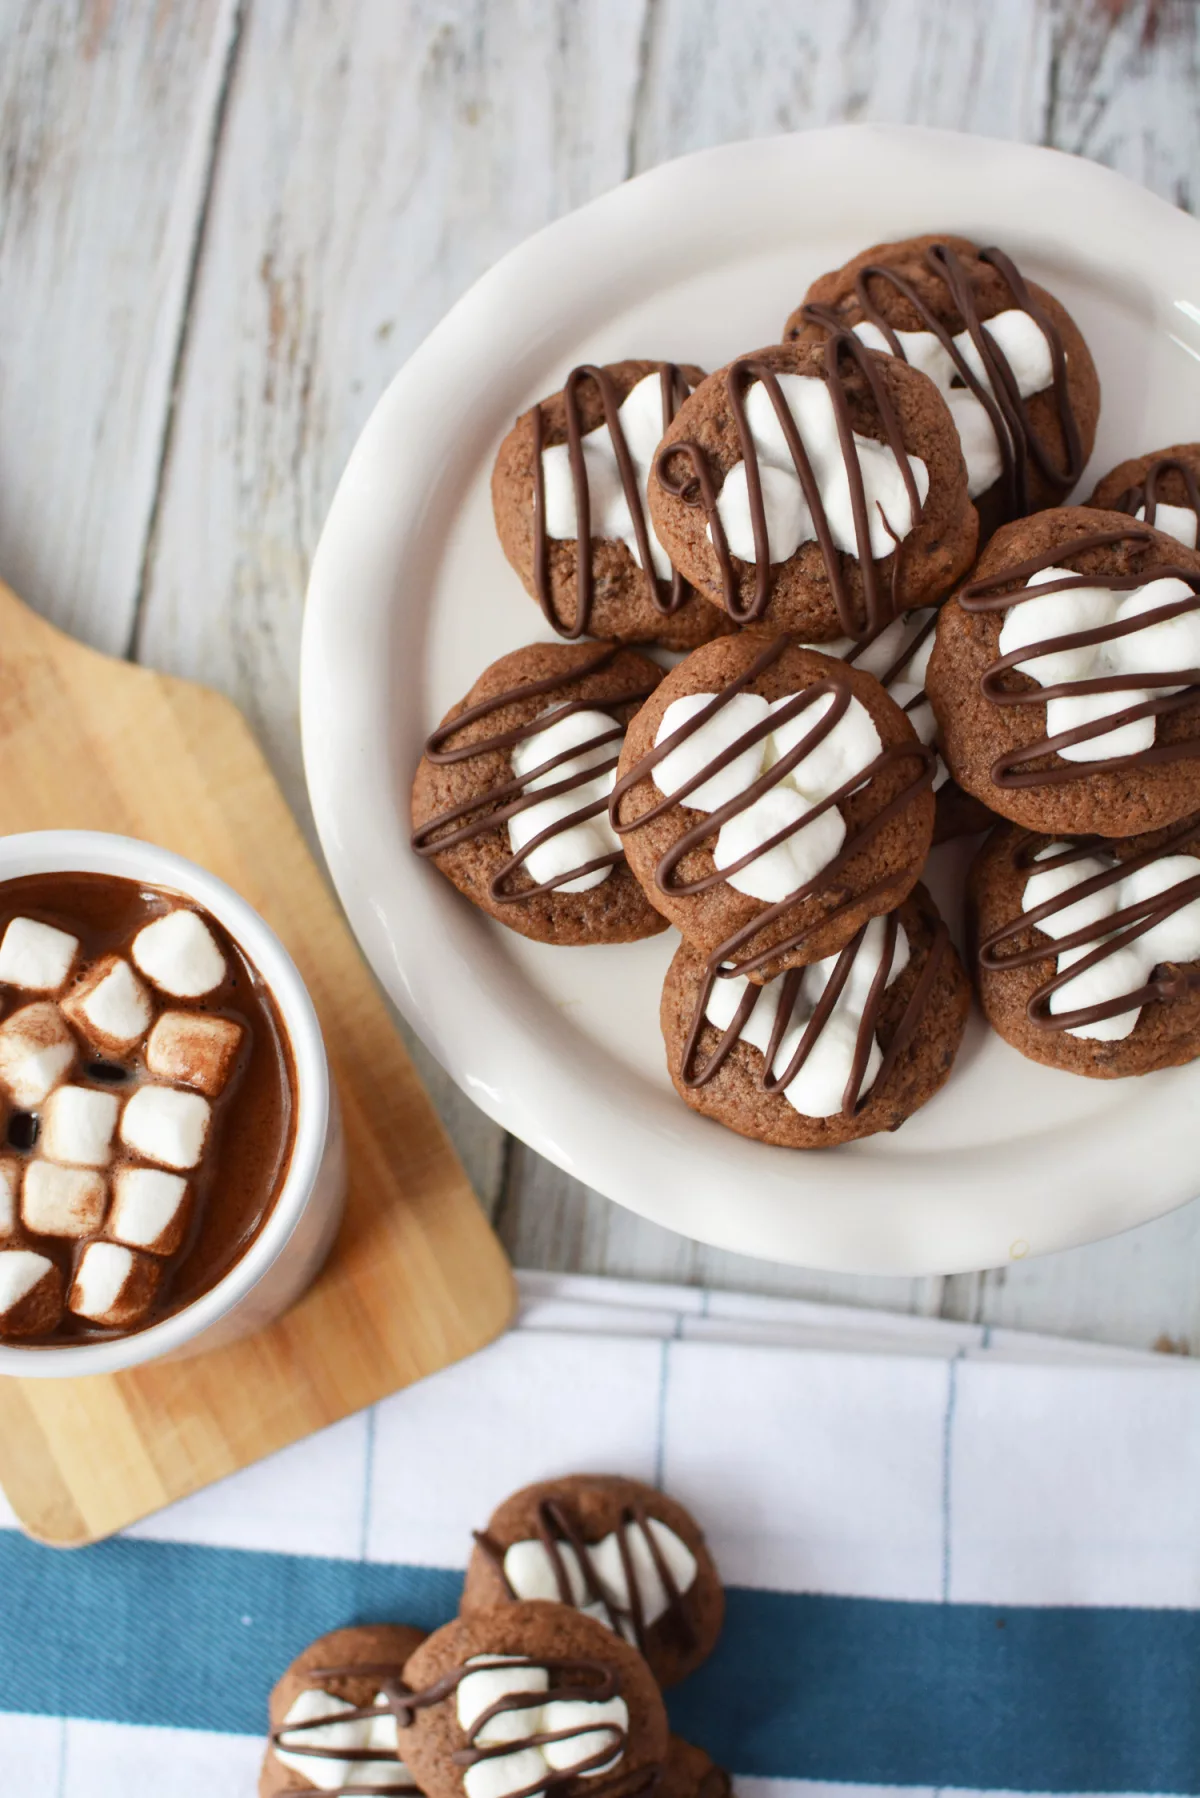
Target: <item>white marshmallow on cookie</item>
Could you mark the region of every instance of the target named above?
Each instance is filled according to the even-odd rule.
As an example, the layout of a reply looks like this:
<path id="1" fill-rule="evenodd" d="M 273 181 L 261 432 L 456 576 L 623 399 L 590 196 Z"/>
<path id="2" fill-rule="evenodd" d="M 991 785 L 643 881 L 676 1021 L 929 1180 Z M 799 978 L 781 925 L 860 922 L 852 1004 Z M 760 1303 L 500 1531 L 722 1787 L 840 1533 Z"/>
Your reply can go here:
<path id="1" fill-rule="evenodd" d="M 33 919 L 17 917 L 10 921 L 0 942 L 0 983 L 32 991 L 55 993 L 65 984 L 80 948 L 79 939 L 67 932 Z"/>
<path id="2" fill-rule="evenodd" d="M 0 1249 L 0 1337 L 42 1334 L 55 1328 L 62 1318 L 63 1306 L 61 1273 L 50 1258 L 31 1249 Z"/>
<path id="3" fill-rule="evenodd" d="M 120 1107 L 119 1100 L 114 1094 L 92 1088 L 68 1085 L 59 1087 L 48 1097 L 43 1111 L 40 1146 L 45 1155 L 54 1161 L 70 1165 L 99 1168 L 107 1166 L 111 1158 L 113 1137 Z"/>
<path id="4" fill-rule="evenodd" d="M 154 1258 L 106 1241 L 95 1241 L 88 1244 L 81 1255 L 67 1299 L 68 1310 L 90 1321 L 115 1329 L 132 1327 L 145 1319 L 155 1299 L 162 1268 Z"/>
<path id="5" fill-rule="evenodd" d="M 196 1167 L 202 1158 L 211 1118 L 211 1108 L 207 1099 L 199 1094 L 163 1085 L 148 1083 L 139 1088 L 126 1103 L 121 1119 L 120 1135 L 124 1144 L 145 1159 L 173 1169 L 186 1170 Z"/>
<path id="6" fill-rule="evenodd" d="M 622 846 L 608 819 L 607 800 L 615 781 L 615 767 L 593 778 L 522 809 L 508 818 L 507 831 L 512 851 L 519 852 L 548 830 L 553 833 L 522 856 L 523 867 L 538 885 L 586 867 L 591 862 L 619 854 Z M 569 713 L 513 746 L 511 764 L 527 795 L 598 767 L 618 754 L 622 743 L 620 728 L 609 715 L 591 709 Z M 603 883 L 612 873 L 611 863 L 565 881 L 554 890 L 564 893 L 582 892 Z M 573 748 L 581 751 L 542 773 L 536 771 Z M 577 817 L 577 813 L 598 804 L 590 817 Z"/>
<path id="7" fill-rule="evenodd" d="M 216 989 L 226 977 L 225 959 L 211 931 L 196 912 L 180 907 L 158 918 L 143 928 L 134 939 L 131 952 L 138 969 L 160 990 L 175 998 L 200 998 Z"/>
<path id="8" fill-rule="evenodd" d="M 338 1792 L 345 1786 L 395 1788 L 397 1779 L 403 1779 L 405 1770 L 398 1757 L 397 1721 L 382 1692 L 375 1700 L 376 1715 L 355 1718 L 356 1707 L 315 1687 L 301 1692 L 288 1710 L 274 1752 L 275 1759 L 301 1776 L 316 1790 Z M 373 1761 L 339 1759 L 329 1751 L 369 1752 L 388 1757 Z M 331 1722 L 312 1728 L 317 1718 L 332 1718 Z"/>
<path id="9" fill-rule="evenodd" d="M 210 1098 L 216 1098 L 228 1083 L 244 1034 L 243 1026 L 231 1020 L 198 1012 L 164 1011 L 155 1022 L 146 1045 L 146 1066 L 157 1079 L 193 1087 Z"/>
<path id="10" fill-rule="evenodd" d="M 17 1010 L 0 1024 L 0 1089 L 17 1110 L 29 1111 L 41 1105 L 52 1091 L 66 1079 L 76 1060 L 77 1050 L 75 1040 L 58 1006 L 51 1001 L 36 1001 Z"/>
<path id="11" fill-rule="evenodd" d="M 157 1168 L 124 1165 L 116 1173 L 113 1185 L 113 1202 L 108 1221 L 108 1234 L 117 1242 L 162 1256 L 173 1255 L 181 1244 L 190 1208 L 188 1182 L 183 1176 Z"/>
<path id="12" fill-rule="evenodd" d="M 39 1157 L 26 1164 L 21 1194 L 21 1215 L 26 1229 L 37 1235 L 80 1239 L 95 1234 L 103 1225 L 108 1196 L 107 1182 L 102 1174 L 93 1169 L 64 1166 Z"/>
<path id="13" fill-rule="evenodd" d="M 93 964 L 62 1004 L 62 1010 L 88 1039 L 103 1050 L 114 1052 L 127 1051 L 142 1040 L 152 1021 L 153 1009 L 149 993 L 128 962 L 115 955 L 107 955 Z"/>

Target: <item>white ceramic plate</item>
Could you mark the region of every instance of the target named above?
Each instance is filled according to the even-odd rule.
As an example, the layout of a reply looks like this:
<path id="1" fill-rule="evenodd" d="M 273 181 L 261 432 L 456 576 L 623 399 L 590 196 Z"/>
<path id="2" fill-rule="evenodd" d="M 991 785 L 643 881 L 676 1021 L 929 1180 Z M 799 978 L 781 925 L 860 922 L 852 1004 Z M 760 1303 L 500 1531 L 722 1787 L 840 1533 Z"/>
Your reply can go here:
<path id="1" fill-rule="evenodd" d="M 307 776 L 322 842 L 353 927 L 383 984 L 453 1077 L 487 1113 L 547 1157 L 610 1197 L 677 1231 L 752 1255 L 847 1271 L 909 1273 L 977 1268 L 1078 1243 L 1139 1223 L 1192 1197 L 1200 1065 L 1124 1082 L 1090 1081 L 1034 1066 L 974 1021 L 948 1086 L 897 1134 L 807 1156 L 746 1141 L 689 1111 L 670 1087 L 656 1018 L 675 933 L 636 946 L 559 949 L 529 943 L 483 917 L 408 848 L 410 782 L 425 734 L 494 657 L 550 633 L 499 551 L 487 486 L 496 446 L 516 415 L 579 363 L 642 356 L 717 365 L 774 339 L 810 280 L 871 243 L 941 229 L 1000 244 L 1070 307 L 1092 347 L 1105 391 L 1096 455 L 1079 491 L 1121 457 L 1200 434 L 1200 225 L 1097 165 L 1044 150 L 924 130 L 848 127 L 727 146 L 660 167 L 548 227 L 501 261 L 461 300 L 392 382 L 362 434 L 337 493 L 312 572 L 303 647 L 302 702 Z"/>

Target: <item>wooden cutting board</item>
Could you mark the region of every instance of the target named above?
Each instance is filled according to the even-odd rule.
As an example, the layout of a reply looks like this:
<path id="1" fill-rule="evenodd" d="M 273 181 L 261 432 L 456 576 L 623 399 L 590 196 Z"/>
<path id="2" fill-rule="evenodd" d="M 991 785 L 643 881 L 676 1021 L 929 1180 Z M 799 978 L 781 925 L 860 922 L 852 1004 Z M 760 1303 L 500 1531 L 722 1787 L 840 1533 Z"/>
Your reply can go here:
<path id="1" fill-rule="evenodd" d="M 0 833 L 74 826 L 142 837 L 192 858 L 231 884 L 266 918 L 290 951 L 308 985 L 322 1025 L 345 1116 L 350 1182 L 346 1220 L 326 1270 L 300 1304 L 261 1335 L 190 1360 L 79 1380 L 0 1379 L 0 1483 L 24 1528 L 45 1542 L 68 1547 L 92 1542 L 343 1417 L 483 1346 L 506 1327 L 515 1305 L 511 1272 L 334 901 L 242 716 L 230 702 L 208 689 L 109 658 L 80 645 L 40 619 L 0 582 Z"/>

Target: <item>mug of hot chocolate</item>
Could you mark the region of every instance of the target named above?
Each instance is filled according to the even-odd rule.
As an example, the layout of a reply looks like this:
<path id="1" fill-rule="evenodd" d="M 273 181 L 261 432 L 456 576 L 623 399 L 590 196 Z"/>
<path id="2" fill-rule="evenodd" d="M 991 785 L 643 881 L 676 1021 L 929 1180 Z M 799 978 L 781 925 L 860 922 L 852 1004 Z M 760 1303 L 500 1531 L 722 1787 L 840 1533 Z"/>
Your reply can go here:
<path id="1" fill-rule="evenodd" d="M 340 1220 L 346 1181 L 340 1115 L 313 1003 L 289 955 L 259 915 L 226 884 L 172 852 L 129 838 L 84 831 L 49 831 L 0 838 L 0 1373 L 52 1377 L 102 1373 L 222 1345 L 268 1323 L 303 1294 L 328 1254 Z"/>

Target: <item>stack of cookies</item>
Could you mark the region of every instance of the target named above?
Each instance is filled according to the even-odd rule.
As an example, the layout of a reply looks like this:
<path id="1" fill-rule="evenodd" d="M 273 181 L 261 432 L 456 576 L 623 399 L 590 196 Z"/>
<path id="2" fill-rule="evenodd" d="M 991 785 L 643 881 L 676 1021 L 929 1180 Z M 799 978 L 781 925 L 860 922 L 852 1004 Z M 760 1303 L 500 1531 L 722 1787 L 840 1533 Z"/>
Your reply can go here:
<path id="1" fill-rule="evenodd" d="M 1031 1059 L 1091 1076 L 1142 1073 L 1192 1058 L 1200 1040 L 1200 445 L 1175 445 L 1116 467 L 1085 504 L 1068 505 L 1094 446 L 1101 386 L 1088 348 L 1068 311 L 997 248 L 930 236 L 875 247 L 815 282 L 775 343 L 716 370 L 638 360 L 573 369 L 564 388 L 519 419 L 497 454 L 492 493 L 501 547 L 558 639 L 516 651 L 489 667 L 428 740 L 413 789 L 413 846 L 472 901 L 513 930 L 548 944 L 622 944 L 674 927 L 681 938 L 662 991 L 661 1018 L 670 1078 L 687 1104 L 740 1133 L 787 1147 L 827 1147 L 898 1126 L 948 1080 L 976 988 L 993 1028 Z M 991 828 L 968 877 L 965 969 L 921 877 L 934 842 Z"/>
<path id="2" fill-rule="evenodd" d="M 729 1778 L 701 1749 L 670 1735 L 661 1688 L 680 1682 L 712 1652 L 723 1622 L 723 1588 L 701 1532 L 687 1510 L 656 1490 L 622 1477 L 577 1475 L 527 1488 L 507 1499 L 476 1539 L 457 1619 L 428 1636 L 405 1625 L 368 1625 L 336 1631 L 312 1644 L 286 1672 L 271 1694 L 269 1742 L 260 1780 L 260 1798 L 297 1798 L 309 1792 L 426 1794 L 431 1798 L 729 1798 Z"/>

